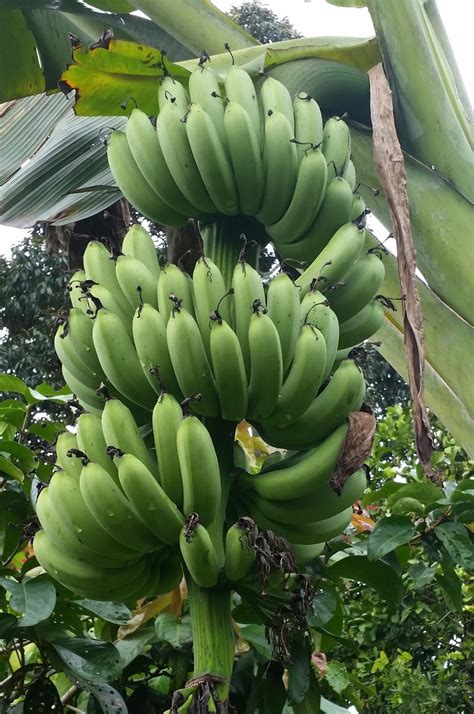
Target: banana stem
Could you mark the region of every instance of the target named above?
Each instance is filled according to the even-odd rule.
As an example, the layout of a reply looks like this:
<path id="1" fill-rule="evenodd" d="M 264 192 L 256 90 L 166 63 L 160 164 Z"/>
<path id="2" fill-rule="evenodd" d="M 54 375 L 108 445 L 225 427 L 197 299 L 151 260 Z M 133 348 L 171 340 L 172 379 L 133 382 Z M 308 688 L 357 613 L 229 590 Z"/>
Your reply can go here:
<path id="1" fill-rule="evenodd" d="M 215 683 L 216 689 L 221 702 L 226 703 L 228 699 L 234 658 L 234 638 L 231 615 L 231 590 L 226 587 L 216 587 L 208 589 L 201 588 L 188 577 L 187 582 L 192 628 L 194 664 L 193 681 L 207 681 Z"/>
<path id="2" fill-rule="evenodd" d="M 221 270 L 227 289 L 231 287 L 233 271 L 242 251 L 247 262 L 256 269 L 262 242 L 266 243 L 264 229 L 255 219 L 244 216 L 231 217 L 219 216 L 216 221 L 201 228 L 204 250 L 204 254 L 212 260 Z"/>
<path id="3" fill-rule="evenodd" d="M 231 591 L 229 587 L 200 588 L 186 572 L 192 628 L 194 663 L 193 680 L 214 682 L 220 700 L 227 709 L 226 703 L 228 699 L 234 659 L 234 638 L 231 614 Z M 211 435 L 219 461 L 222 489 L 221 506 L 218 516 L 208 528 L 209 533 L 215 546 L 220 562 L 224 564 L 224 528 L 227 503 L 233 480 L 234 472 L 233 455 L 235 432 L 235 424 L 221 419 L 210 419 L 203 420 Z"/>

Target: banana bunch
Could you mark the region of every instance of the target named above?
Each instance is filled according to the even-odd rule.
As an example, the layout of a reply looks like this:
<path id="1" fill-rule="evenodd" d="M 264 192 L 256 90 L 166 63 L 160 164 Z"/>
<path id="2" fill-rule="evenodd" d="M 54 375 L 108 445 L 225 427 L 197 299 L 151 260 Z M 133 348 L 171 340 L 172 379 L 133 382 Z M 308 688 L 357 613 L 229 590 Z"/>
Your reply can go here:
<path id="1" fill-rule="evenodd" d="M 36 534 L 34 544 L 38 560 L 47 571 L 67 588 L 85 597 L 96 599 L 130 599 L 168 591 L 180 581 L 182 573 L 178 555 L 181 534 L 187 516 L 199 520 L 199 529 L 203 532 L 217 517 L 221 499 L 220 471 L 211 436 L 201 420 L 183 412 L 180 405 L 171 395 L 165 393 L 157 400 L 153 413 L 154 450 L 143 438 L 130 410 L 120 400 L 111 399 L 106 402 L 101 417 L 85 412 L 77 418 L 75 434 L 67 431 L 59 437 L 56 447 L 56 471 L 37 500 L 37 514 L 43 529 Z"/>
<path id="2" fill-rule="evenodd" d="M 283 257 L 309 262 L 323 250 L 336 231 L 346 223 L 363 220 L 366 208 L 359 194 L 353 194 L 357 185 L 355 169 L 351 159 L 351 140 L 348 126 L 342 118 L 331 116 L 324 125 L 318 103 L 305 92 L 299 92 L 293 100 L 284 84 L 271 77 L 264 78 L 258 91 L 248 73 L 234 64 L 223 81 L 208 64 L 199 64 L 189 77 L 189 95 L 180 83 L 168 76 L 163 78 L 158 95 L 159 111 L 155 127 L 144 113 L 137 108 L 132 111 L 124 132 L 114 130 L 108 142 L 108 160 L 113 175 L 124 196 L 146 217 L 165 225 L 183 225 L 189 217 L 210 221 L 215 214 L 252 216 L 265 227 L 262 236 L 270 237 Z"/>
<path id="3" fill-rule="evenodd" d="M 101 415 L 106 398 L 119 398 L 141 426 L 150 422 L 157 399 L 161 404 L 164 391 L 179 402 L 186 398 L 192 411 L 203 417 L 218 417 L 237 422 L 245 418 L 263 425 L 265 430 L 291 426 L 307 412 L 321 387 L 350 349 L 374 334 L 383 319 L 383 307 L 376 297 L 384 277 L 384 266 L 376 253 L 363 254 L 365 231 L 350 222 L 339 228 L 321 255 L 294 282 L 284 273 L 276 275 L 266 290 L 257 271 L 242 259 L 234 267 L 230 292 L 218 267 L 208 257 L 198 259 L 191 278 L 175 265 L 160 267 L 150 235 L 141 226 L 133 226 L 123 240 L 123 254 L 114 261 L 103 244 L 91 242 L 84 253 L 84 271 L 73 276 L 70 285 L 72 307 L 66 323 L 58 328 L 54 343 L 61 362 L 65 380 L 86 411 Z"/>

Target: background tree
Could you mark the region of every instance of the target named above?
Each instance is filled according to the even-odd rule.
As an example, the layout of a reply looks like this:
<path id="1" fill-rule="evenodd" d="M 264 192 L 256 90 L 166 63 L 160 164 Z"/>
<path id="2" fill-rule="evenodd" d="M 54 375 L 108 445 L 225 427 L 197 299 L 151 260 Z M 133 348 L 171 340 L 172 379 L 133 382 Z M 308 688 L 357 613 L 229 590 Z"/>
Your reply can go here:
<path id="1" fill-rule="evenodd" d="M 293 26 L 287 17 L 280 18 L 270 9 L 257 0 L 249 2 L 245 2 L 237 6 L 233 6 L 227 14 L 263 44 L 301 37 L 301 33 Z"/>

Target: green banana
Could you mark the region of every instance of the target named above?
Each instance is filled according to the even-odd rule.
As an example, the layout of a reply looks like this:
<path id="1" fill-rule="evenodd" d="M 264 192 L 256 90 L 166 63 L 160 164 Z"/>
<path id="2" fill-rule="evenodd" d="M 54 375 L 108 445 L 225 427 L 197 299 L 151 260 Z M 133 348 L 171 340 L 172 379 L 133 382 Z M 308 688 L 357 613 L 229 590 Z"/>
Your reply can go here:
<path id="1" fill-rule="evenodd" d="M 274 113 L 279 112 L 286 118 L 290 126 L 292 135 L 294 135 L 295 127 L 292 98 L 287 88 L 284 84 L 270 76 L 266 76 L 261 85 L 259 98 L 265 120 L 270 112 Z"/>
<path id="2" fill-rule="evenodd" d="M 296 493 L 299 497 L 310 496 L 320 487 L 328 482 L 336 466 L 348 429 L 348 421 L 346 420 L 327 437 L 307 453 L 305 457 L 293 465 L 253 476 L 244 473 L 243 483 L 264 498 L 276 501 L 291 499 Z M 322 542 L 323 538 L 312 542 Z M 289 539 L 293 542 L 300 542 L 294 539 Z"/>
<path id="3" fill-rule="evenodd" d="M 212 368 L 216 384 L 220 407 L 220 413 L 223 419 L 239 422 L 246 416 L 248 404 L 248 390 L 246 370 L 240 343 L 237 336 L 228 323 L 219 316 L 212 323 L 210 338 L 210 353 Z"/>
<path id="4" fill-rule="evenodd" d="M 301 304 L 301 323 L 314 326 L 321 332 L 325 342 L 326 354 L 326 359 L 321 381 L 325 380 L 331 371 L 337 353 L 339 338 L 339 324 L 336 315 L 329 306 L 325 296 L 320 292 L 316 290 L 310 290 L 305 296 Z"/>
<path id="5" fill-rule="evenodd" d="M 130 502 L 108 473 L 98 464 L 90 462 L 82 469 L 79 483 L 82 496 L 88 508 L 96 519 L 108 533 L 125 545 L 144 553 L 153 551 L 160 547 L 160 542 L 157 538 L 136 514 Z"/>
<path id="6" fill-rule="evenodd" d="M 79 449 L 86 455 L 89 460 L 97 463 L 105 469 L 117 484 L 118 480 L 117 470 L 112 460 L 107 453 L 107 445 L 102 430 L 101 418 L 96 415 L 87 412 L 80 415 L 76 421 L 77 435 L 77 444 Z"/>
<path id="7" fill-rule="evenodd" d="M 110 399 L 105 403 L 101 419 L 102 430 L 105 442 L 108 447 L 115 447 L 122 452 L 133 455 L 139 459 L 152 473 L 158 481 L 158 467 L 157 463 L 151 454 L 142 437 L 132 414 L 130 410 L 119 399 Z"/>
<path id="8" fill-rule="evenodd" d="M 86 275 L 88 281 L 92 281 L 106 288 L 115 298 L 120 303 L 126 308 L 126 301 L 121 292 L 116 275 L 116 261 L 105 245 L 97 241 L 89 241 L 83 255 L 84 268 Z"/>
<path id="9" fill-rule="evenodd" d="M 366 205 L 363 199 L 359 194 L 355 194 L 353 198 L 350 220 L 356 222 L 360 225 L 365 224 L 366 218 Z"/>
<path id="10" fill-rule="evenodd" d="M 156 310 L 150 305 L 145 303 L 136 310 L 132 324 L 133 337 L 137 354 L 145 375 L 154 391 L 158 394 L 162 393 L 163 388 L 181 400 L 182 395 L 175 375 L 169 352 L 166 334 L 166 325 L 161 313 Z"/>
<path id="11" fill-rule="evenodd" d="M 283 255 L 285 249 L 280 247 L 286 244 L 295 242 L 304 235 L 314 222 L 323 202 L 325 194 L 327 179 L 327 167 L 326 160 L 322 152 L 317 148 L 308 147 L 299 167 L 295 189 L 288 208 L 285 213 L 276 223 L 266 226 L 266 232 L 278 245 Z"/>
<path id="12" fill-rule="evenodd" d="M 283 524 L 272 520 L 261 514 L 255 506 L 250 505 L 249 510 L 251 515 L 259 526 L 259 527 L 272 530 L 278 535 L 295 544 L 309 545 L 320 544 L 321 542 L 329 540 L 343 533 L 352 520 L 352 508 L 350 507 L 333 517 L 312 523 L 302 524 Z"/>
<path id="13" fill-rule="evenodd" d="M 57 471 L 51 479 L 48 488 L 49 498 L 53 512 L 58 514 L 66 530 L 84 546 L 100 556 L 120 561 L 124 564 L 138 559 L 141 553 L 131 547 L 125 546 L 107 531 L 95 518 L 86 505 L 81 494 L 79 480 L 70 474 Z"/>
<path id="14" fill-rule="evenodd" d="M 346 167 L 345 171 L 343 172 L 343 176 L 348 182 L 353 192 L 356 190 L 357 184 L 357 180 L 355 167 L 352 161 L 353 160 L 349 160 Z"/>
<path id="15" fill-rule="evenodd" d="M 384 319 L 384 309 L 381 303 L 377 300 L 371 300 L 363 309 L 347 321 L 340 324 L 339 349 L 343 349 L 358 345 L 375 334 L 382 324 Z"/>
<path id="16" fill-rule="evenodd" d="M 138 458 L 131 454 L 122 454 L 118 459 L 118 474 L 121 487 L 138 517 L 153 534 L 162 542 L 168 545 L 173 545 L 178 542 L 180 531 L 184 523 L 184 518 L 173 501 L 168 496 L 152 474 Z"/>
<path id="17" fill-rule="evenodd" d="M 160 112 L 169 102 L 178 110 L 180 116 L 184 116 L 187 112 L 190 101 L 187 91 L 180 82 L 168 75 L 161 78 L 158 93 L 158 100 Z"/>
<path id="18" fill-rule="evenodd" d="M 191 149 L 188 138 L 185 119 L 176 107 L 168 102 L 162 108 L 157 120 L 157 132 L 162 152 L 169 170 L 180 191 L 185 197 L 200 212 L 215 214 L 216 209 L 205 187 Z M 168 221 L 167 224 L 177 224 L 176 221 Z"/>
<path id="19" fill-rule="evenodd" d="M 244 518 L 240 518 L 237 522 L 232 525 L 227 531 L 225 539 L 225 574 L 228 580 L 232 582 L 236 582 L 249 574 L 253 567 L 256 559 L 256 550 L 254 549 L 250 535 L 248 519 Z"/>
<path id="20" fill-rule="evenodd" d="M 91 564 L 87 564 L 71 558 L 69 554 L 58 548 L 47 535 L 45 531 L 39 531 L 35 534 L 33 547 L 35 554 L 40 564 L 51 576 L 72 591 L 81 592 L 82 590 L 100 592 L 106 588 L 110 589 L 122 586 L 128 582 L 132 582 L 140 578 L 145 572 L 147 560 L 142 558 L 127 566 L 114 569 L 110 568 L 105 569 Z"/>
<path id="21" fill-rule="evenodd" d="M 105 376 L 95 351 L 92 335 L 93 325 L 93 321 L 81 311 L 73 307 L 69 312 L 67 323 L 67 338 L 72 344 L 74 351 L 81 362 L 88 370 L 96 375 L 99 380 L 105 381 Z"/>
<path id="22" fill-rule="evenodd" d="M 116 568 L 124 565 L 123 559 L 114 557 L 114 553 L 97 553 L 83 545 L 76 534 L 71 531 L 63 521 L 63 517 L 62 513 L 54 508 L 49 495 L 49 489 L 45 488 L 40 493 L 36 505 L 37 515 L 41 525 L 51 541 L 58 549 L 68 554 L 71 559 L 94 566 L 104 568 Z M 135 559 L 139 556 L 135 553 Z"/>
<path id="23" fill-rule="evenodd" d="M 218 132 L 211 118 L 199 104 L 192 104 L 186 118 L 186 129 L 190 147 L 203 182 L 213 203 L 219 212 L 228 215 L 235 215 L 239 213 L 238 195 L 232 169 Z"/>
<path id="24" fill-rule="evenodd" d="M 244 261 L 239 261 L 234 268 L 232 279 L 233 298 L 232 302 L 233 310 L 234 328 L 240 343 L 246 369 L 248 376 L 250 373 L 250 357 L 248 335 L 250 320 L 252 313 L 253 306 L 256 300 L 260 301 L 261 305 L 265 306 L 265 294 L 262 282 L 260 276 L 257 271 Z"/>
<path id="25" fill-rule="evenodd" d="M 369 253 L 356 261 L 342 278 L 341 283 L 324 293 L 332 309 L 336 314 L 340 323 L 350 319 L 364 308 L 367 303 L 374 298 L 381 288 L 385 275 L 385 268 L 382 260 L 374 253 Z"/>
<path id="26" fill-rule="evenodd" d="M 228 322 L 230 321 L 230 300 L 225 300 L 221 299 L 227 294 L 226 288 L 222 274 L 217 266 L 211 260 L 206 257 L 201 257 L 196 263 L 193 272 L 193 288 L 196 319 L 200 329 L 203 341 L 208 357 L 210 356 L 210 344 L 211 320 L 210 315 L 219 308 L 219 315 Z"/>
<path id="27" fill-rule="evenodd" d="M 70 452 L 70 450 L 76 451 L 79 450 L 78 441 L 76 435 L 67 430 L 58 435 L 55 446 L 56 456 L 55 465 L 64 471 L 69 473 L 78 479 L 80 475 L 83 465 L 83 461 L 79 455 Z"/>
<path id="28" fill-rule="evenodd" d="M 123 293 L 130 307 L 134 310 L 141 304 L 146 303 L 150 304 L 153 308 L 158 308 L 157 295 L 157 282 L 151 271 L 139 260 L 131 256 L 122 255 L 117 258 L 116 267 L 116 273 L 118 282 Z"/>
<path id="29" fill-rule="evenodd" d="M 203 65 L 198 65 L 192 72 L 189 78 L 189 92 L 192 103 L 200 105 L 209 117 L 217 132 L 221 144 L 225 151 L 227 151 L 226 137 L 224 127 L 224 103 L 222 97 L 222 92 L 217 75 L 208 63 Z"/>
<path id="30" fill-rule="evenodd" d="M 306 412 L 300 418 L 289 427 L 282 429 L 264 424 L 258 426 L 259 431 L 267 443 L 278 448 L 305 450 L 310 449 L 329 435 L 342 424 L 350 413 L 361 408 L 365 395 L 365 383 L 362 372 L 356 363 L 352 360 L 344 360 L 334 373 L 326 387 L 320 392 Z"/>
<path id="31" fill-rule="evenodd" d="M 323 380 L 326 362 L 326 342 L 321 332 L 313 326 L 307 324 L 302 327 L 296 344 L 294 358 L 287 376 L 282 387 L 273 411 L 263 421 L 280 427 L 284 427 L 294 422 L 305 413 L 314 399 Z"/>
<path id="32" fill-rule="evenodd" d="M 159 595 L 168 593 L 178 587 L 183 577 L 183 572 L 179 556 L 179 552 L 166 549 L 164 556 L 159 560 L 160 569 L 159 578 L 154 589 L 149 595 Z"/>
<path id="33" fill-rule="evenodd" d="M 262 203 L 256 216 L 257 220 L 266 226 L 275 223 L 284 215 L 290 204 L 296 183 L 298 165 L 296 151 L 296 146 L 293 141 L 293 131 L 286 117 L 280 112 L 274 112 L 266 117 L 264 128 L 264 144 L 263 157 L 265 181 L 265 191 Z"/>
<path id="34" fill-rule="evenodd" d="M 193 291 L 193 285 L 189 276 L 176 265 L 169 263 L 163 268 L 157 286 L 158 308 L 166 324 L 168 322 L 174 303 L 172 298 L 179 298 L 181 305 L 194 316 Z"/>
<path id="35" fill-rule="evenodd" d="M 326 543 L 319 543 L 307 545 L 290 543 L 291 549 L 295 558 L 296 565 L 303 565 L 313 560 L 323 552 Z"/>
<path id="36" fill-rule="evenodd" d="M 240 105 L 247 113 L 251 121 L 257 140 L 258 148 L 263 144 L 263 135 L 260 116 L 260 109 L 255 86 L 251 78 L 247 72 L 236 65 L 232 65 L 227 74 L 224 81 L 225 92 L 230 104 Z"/>
<path id="37" fill-rule="evenodd" d="M 317 147 L 322 143 L 323 137 L 323 122 L 320 108 L 316 101 L 306 92 L 299 92 L 296 96 L 293 102 L 293 109 L 295 128 L 295 135 L 297 156 L 300 163 L 306 154 L 307 149 L 313 147 Z"/>
<path id="38" fill-rule="evenodd" d="M 176 445 L 177 434 L 179 426 L 183 418 L 181 406 L 172 395 L 164 392 L 158 399 L 153 411 L 152 423 L 155 448 L 159 471 L 159 481 L 167 496 L 176 504 L 178 508 L 182 508 L 183 500 L 183 490 L 180 466 Z"/>
<path id="39" fill-rule="evenodd" d="M 79 380 L 62 365 L 61 371 L 65 382 L 77 399 L 83 408 L 93 413 L 101 413 L 104 403 L 103 397 L 99 396 L 96 390 L 89 387 Z"/>
<path id="40" fill-rule="evenodd" d="M 250 319 L 248 338 L 250 357 L 250 378 L 248 392 L 249 396 L 248 409 L 248 417 L 259 420 L 263 419 L 271 414 L 276 404 L 282 387 L 283 369 L 282 352 L 278 332 L 272 320 L 268 315 L 256 308 Z"/>
<path id="41" fill-rule="evenodd" d="M 310 496 L 299 496 L 286 500 L 277 501 L 264 498 L 255 494 L 250 497 L 260 513 L 274 521 L 284 524 L 305 524 L 332 517 L 352 506 L 354 502 L 361 498 L 367 486 L 367 481 L 364 469 L 359 469 L 348 478 L 340 495 L 339 496 L 328 483 L 321 486 Z"/>
<path id="42" fill-rule="evenodd" d="M 269 285 L 267 295 L 267 306 L 268 314 L 276 327 L 280 340 L 283 363 L 283 374 L 287 373 L 293 359 L 296 343 L 300 329 L 300 303 L 299 292 L 290 277 L 282 271 L 272 279 Z"/>
<path id="43" fill-rule="evenodd" d="M 323 131 L 323 142 L 322 149 L 327 161 L 330 178 L 343 175 L 347 168 L 351 153 L 351 140 L 349 128 L 345 122 L 340 117 L 331 117 L 326 121 Z"/>
<path id="44" fill-rule="evenodd" d="M 214 380 L 198 325 L 191 314 L 184 308 L 176 306 L 168 322 L 166 330 L 169 351 L 175 374 L 181 391 L 186 398 L 195 397 L 201 394 L 200 398 L 192 401 L 192 410 L 204 416 L 217 416 L 219 412 L 219 404 Z"/>
<path id="45" fill-rule="evenodd" d="M 365 230 L 351 223 L 346 223 L 337 230 L 324 248 L 294 283 L 301 289 L 303 296 L 310 288 L 315 279 L 319 288 L 326 289 L 340 280 L 344 276 L 363 250 L 365 239 Z"/>
<path id="46" fill-rule="evenodd" d="M 153 275 L 155 280 L 158 281 L 160 276 L 161 270 L 156 248 L 150 235 L 143 227 L 138 224 L 132 225 L 124 236 L 121 249 L 123 254 L 131 256 L 141 261 Z"/>
<path id="47" fill-rule="evenodd" d="M 121 320 L 123 327 L 130 338 L 132 337 L 131 323 L 131 319 L 134 312 L 128 302 L 123 303 L 117 299 L 117 295 L 113 294 L 106 288 L 102 285 L 98 284 L 93 284 L 88 290 L 86 294 L 93 311 L 92 320 L 94 319 L 98 311 L 102 308 L 115 315 Z M 119 289 L 121 294 L 119 298 L 124 299 L 124 296 L 120 288 Z"/>
<path id="48" fill-rule="evenodd" d="M 68 282 L 67 288 L 72 307 L 77 308 L 86 314 L 88 308 L 87 301 L 84 300 L 84 294 L 81 288 L 81 284 L 86 280 L 86 273 L 82 270 L 77 270 L 70 278 Z"/>
<path id="49" fill-rule="evenodd" d="M 195 206 L 187 200 L 177 186 L 167 166 L 157 134 L 156 130 L 146 114 L 138 109 L 133 109 L 130 115 L 126 127 L 126 135 L 130 150 L 139 169 L 151 188 L 159 197 L 164 204 L 181 216 L 189 217 L 200 214 Z"/>
<path id="50" fill-rule="evenodd" d="M 220 568 L 217 554 L 209 534 L 205 527 L 200 522 L 191 531 L 186 525 L 181 532 L 179 541 L 181 554 L 187 569 L 195 583 L 201 587 L 206 588 L 214 587 L 218 581 Z"/>
<path id="51" fill-rule="evenodd" d="M 220 508 L 221 496 L 221 485 L 219 464 L 211 436 L 202 422 L 196 416 L 185 416 L 178 427 L 176 445 L 181 473 L 183 488 L 183 511 L 185 516 L 189 516 L 193 513 L 198 513 L 201 525 L 208 526 L 216 517 Z"/>
<path id="52" fill-rule="evenodd" d="M 151 409 L 155 401 L 155 397 L 143 372 L 139 359 L 132 342 L 126 331 L 120 318 L 116 315 L 101 309 L 94 320 L 93 333 L 94 346 L 102 368 L 108 379 L 117 390 L 133 402 L 143 407 Z"/>
<path id="53" fill-rule="evenodd" d="M 60 325 L 56 331 L 54 339 L 54 345 L 55 351 L 61 362 L 71 374 L 75 376 L 77 380 L 81 382 L 89 388 L 94 390 L 98 388 L 102 380 L 101 375 L 91 371 L 87 365 L 81 359 L 81 352 L 76 350 L 67 325 Z M 86 316 L 86 320 L 90 321 Z"/>
<path id="54" fill-rule="evenodd" d="M 131 152 L 125 133 L 120 131 L 113 131 L 108 141 L 107 152 L 109 166 L 116 183 L 120 190 L 128 201 L 143 215 L 149 219 L 163 225 L 185 225 L 186 217 L 170 208 L 151 187 L 142 174 Z"/>
<path id="55" fill-rule="evenodd" d="M 318 258 L 332 237 L 340 227 L 349 222 L 352 210 L 352 192 L 349 185 L 345 179 L 338 177 L 331 180 L 328 184 L 322 204 L 314 222 L 308 230 L 299 240 L 282 246 L 281 250 L 285 258 L 308 262 Z M 279 243 L 276 249 L 280 250 Z"/>
<path id="56" fill-rule="evenodd" d="M 240 211 L 244 215 L 254 216 L 258 212 L 262 202 L 265 189 L 263 164 L 259 140 L 255 127 L 249 115 L 243 106 L 235 101 L 230 101 L 225 108 L 224 123 L 226 137 L 237 189 Z"/>

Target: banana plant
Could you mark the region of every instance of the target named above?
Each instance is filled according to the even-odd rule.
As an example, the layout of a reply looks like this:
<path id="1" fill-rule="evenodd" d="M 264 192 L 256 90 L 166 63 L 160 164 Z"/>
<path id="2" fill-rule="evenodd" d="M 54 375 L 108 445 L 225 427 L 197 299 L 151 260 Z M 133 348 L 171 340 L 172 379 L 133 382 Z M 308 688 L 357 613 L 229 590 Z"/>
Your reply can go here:
<path id="1" fill-rule="evenodd" d="M 263 46 L 207 0 L 167 0 L 96 0 L 90 4 L 97 10 L 108 10 L 107 22 L 113 31 L 88 47 L 104 27 L 101 14 L 73 0 L 63 1 L 53 12 L 49 3 L 39 0 L 34 4 L 13 0 L 7 6 L 11 42 L 14 36 L 35 45 L 41 59 L 42 77 L 37 69 L 21 61 L 9 67 L 11 83 L 3 86 L 3 100 L 53 88 L 71 49 L 65 40 L 51 40 L 53 25 L 57 36 L 72 34 L 72 63 L 62 76 L 63 88 L 76 90 L 76 114 L 97 115 L 96 138 L 101 127 L 110 127 L 133 108 L 130 96 L 151 114 L 157 112 L 156 87 L 166 61 L 184 82 L 197 60 L 192 58 L 204 45 L 212 57 L 213 67 L 224 74 L 233 60 L 222 48 L 226 42 L 231 46 L 235 63 L 271 74 L 285 83 L 291 91 L 306 90 L 315 97 L 327 115 L 348 113 L 352 122 L 353 154 L 362 182 L 360 192 L 376 217 L 390 230 L 388 205 L 379 187 L 372 157 L 368 70 L 383 58 L 393 93 L 399 139 L 406 154 L 412 226 L 419 267 L 429 287 L 421 287 L 425 311 L 426 387 L 428 405 L 443 419 L 466 450 L 474 454 L 474 396 L 472 384 L 463 382 L 459 367 L 472 353 L 474 314 L 473 306 L 472 239 L 474 168 L 472 111 L 434 0 L 402 0 L 396 5 L 375 0 L 329 0 L 335 5 L 369 7 L 377 37 L 365 40 L 346 38 L 304 38 Z M 88 163 L 82 182 L 74 177 L 75 161 L 47 150 L 55 131 L 38 152 L 39 139 L 49 134 L 44 116 L 36 143 L 25 144 L 15 139 L 22 123 L 11 122 L 7 153 L 16 168 L 32 154 L 36 162 L 20 169 L 2 185 L 2 222 L 25 227 L 40 218 L 57 223 L 101 209 L 116 199 L 113 182 L 103 160 L 103 146 L 95 141 L 96 158 Z M 382 355 L 403 375 L 405 367 L 400 321 L 389 314 L 380 334 Z M 37 197 L 35 179 L 42 174 L 54 189 Z M 73 121 L 75 141 L 88 131 L 80 115 Z M 389 270 L 383 292 L 393 295 L 395 270 Z M 423 74 L 410 71 L 413 66 L 424 66 Z M 140 9 L 149 19 L 129 14 Z M 8 42 L 2 52 L 11 60 Z M 138 40 L 151 46 L 135 45 L 129 40 Z M 153 60 L 142 62 L 146 52 Z M 165 58 L 159 50 L 168 49 Z"/>

